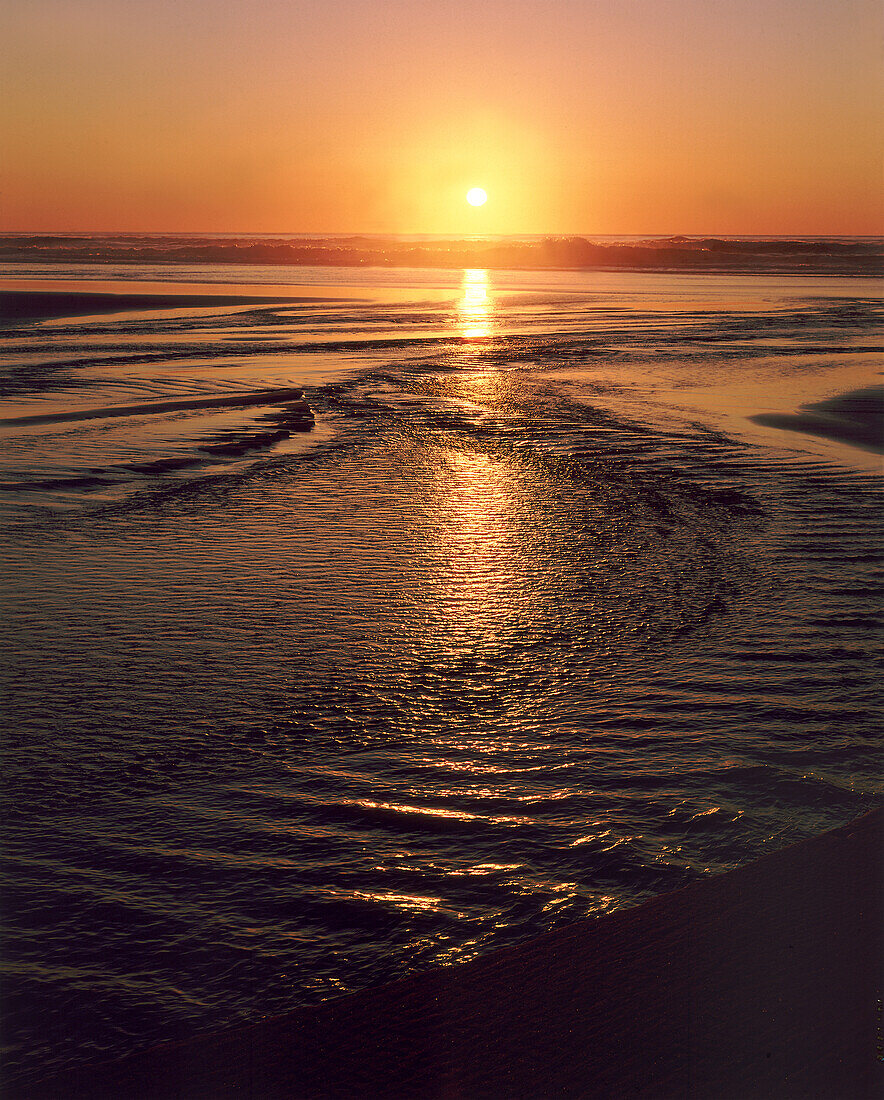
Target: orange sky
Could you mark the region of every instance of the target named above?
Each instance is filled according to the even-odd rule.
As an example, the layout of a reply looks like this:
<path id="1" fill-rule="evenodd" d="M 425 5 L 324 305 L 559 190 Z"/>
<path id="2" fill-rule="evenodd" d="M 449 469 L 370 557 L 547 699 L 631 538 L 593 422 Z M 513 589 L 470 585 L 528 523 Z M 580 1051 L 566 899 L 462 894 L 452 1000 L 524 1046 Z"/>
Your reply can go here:
<path id="1" fill-rule="evenodd" d="M 869 0 L 408 0 L 7 0 L 0 22 L 0 228 L 10 230 L 244 232 L 872 234 L 882 232 L 880 14 Z M 489 191 L 486 207 L 469 208 L 463 194 L 475 184 Z"/>

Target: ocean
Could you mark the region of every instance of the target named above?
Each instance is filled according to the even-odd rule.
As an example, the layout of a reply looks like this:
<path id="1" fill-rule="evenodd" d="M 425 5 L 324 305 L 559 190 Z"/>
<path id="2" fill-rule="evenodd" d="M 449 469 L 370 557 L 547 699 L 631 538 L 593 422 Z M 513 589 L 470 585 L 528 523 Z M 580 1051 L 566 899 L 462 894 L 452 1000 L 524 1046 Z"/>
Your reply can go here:
<path id="1" fill-rule="evenodd" d="M 22 1080 L 325 999 L 441 964 L 454 964 L 592 914 L 608 912 L 733 867 L 854 818 L 880 800 L 881 285 L 864 274 L 307 266 L 177 262 L 61 262 L 8 262 L 0 289 L 24 295 L 0 333 L 5 721 L 4 1055 L 8 1080 Z M 115 311 L 83 293 L 154 294 Z M 68 307 L 27 310 L 37 290 L 67 293 Z"/>

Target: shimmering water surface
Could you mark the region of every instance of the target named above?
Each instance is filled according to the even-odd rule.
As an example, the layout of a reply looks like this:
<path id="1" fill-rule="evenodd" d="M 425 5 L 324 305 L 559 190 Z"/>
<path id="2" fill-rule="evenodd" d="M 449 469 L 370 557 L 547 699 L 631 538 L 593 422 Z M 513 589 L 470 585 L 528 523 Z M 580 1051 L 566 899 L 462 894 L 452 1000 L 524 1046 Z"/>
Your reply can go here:
<path id="1" fill-rule="evenodd" d="M 10 270 L 8 280 L 50 275 L 68 287 L 152 283 L 190 293 L 232 282 L 308 300 L 272 305 L 179 308 L 18 323 L 3 330 L 0 365 L 9 395 L 2 412 L 7 740 L 6 1052 L 12 1074 L 29 1075 L 260 1016 L 480 952 L 698 879 L 858 815 L 877 798 L 880 757 L 876 680 L 880 454 L 830 436 L 766 427 L 752 420 L 876 385 L 878 291 L 869 279 L 298 269 L 226 267 Z M 316 425 L 266 445 L 258 437 L 281 411 L 267 404 L 73 420 L 65 414 L 152 401 L 249 392 L 303 386 Z M 35 426 L 12 421 L 47 412 L 57 419 Z M 199 448 L 233 442 L 230 457 Z"/>

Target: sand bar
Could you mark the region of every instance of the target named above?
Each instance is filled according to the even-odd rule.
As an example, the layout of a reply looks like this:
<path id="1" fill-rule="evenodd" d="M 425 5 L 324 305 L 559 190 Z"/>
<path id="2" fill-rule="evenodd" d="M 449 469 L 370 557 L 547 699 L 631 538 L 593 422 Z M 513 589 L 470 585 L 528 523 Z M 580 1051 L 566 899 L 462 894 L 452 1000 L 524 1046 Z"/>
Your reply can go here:
<path id="1" fill-rule="evenodd" d="M 186 398 L 80 410 L 72 410 L 0 419 L 0 425 L 35 425 L 129 416 L 221 407 L 239 407 L 287 402 L 302 399 L 303 389 L 287 387 L 280 388 L 199 398 Z"/>
<path id="2" fill-rule="evenodd" d="M 802 406 L 801 411 L 794 413 L 763 413 L 750 418 L 761 425 L 819 436 L 850 444 L 876 453 L 884 453 L 884 386 L 873 386 L 839 395 L 823 401 Z"/>
<path id="3" fill-rule="evenodd" d="M 2 290 L 0 294 L 0 320 L 37 320 L 135 311 L 240 306 L 310 304 L 351 301 L 347 298 L 310 295 L 288 295 L 167 292 L 161 293 L 118 293 L 60 290 Z"/>
<path id="4" fill-rule="evenodd" d="M 803 1098 L 864 1100 L 881 1094 L 884 1072 L 876 1054 L 882 960 L 882 814 L 879 809 L 842 828 L 635 907 L 573 925 L 469 963 L 443 969 L 231 1031 L 157 1048 L 102 1067 L 86 1067 L 27 1089 L 21 1096 L 129 1098 L 274 1097 L 597 1097 L 732 1100 Z"/>

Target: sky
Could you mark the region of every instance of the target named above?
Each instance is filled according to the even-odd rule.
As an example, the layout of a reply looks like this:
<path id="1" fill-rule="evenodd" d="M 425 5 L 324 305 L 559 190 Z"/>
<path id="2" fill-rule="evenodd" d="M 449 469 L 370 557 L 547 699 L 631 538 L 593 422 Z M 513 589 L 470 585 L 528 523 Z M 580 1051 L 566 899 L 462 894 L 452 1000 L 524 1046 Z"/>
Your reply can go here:
<path id="1" fill-rule="evenodd" d="M 882 14 L 875 0 L 378 0 L 4 0 L 0 22 L 0 230 L 284 233 L 601 234 L 873 234 L 882 232 Z M 470 207 L 464 193 L 475 185 L 489 192 L 485 207 Z"/>

